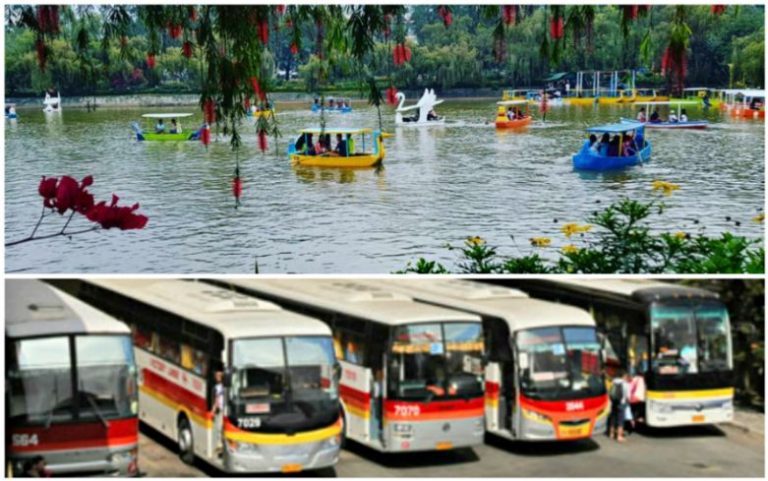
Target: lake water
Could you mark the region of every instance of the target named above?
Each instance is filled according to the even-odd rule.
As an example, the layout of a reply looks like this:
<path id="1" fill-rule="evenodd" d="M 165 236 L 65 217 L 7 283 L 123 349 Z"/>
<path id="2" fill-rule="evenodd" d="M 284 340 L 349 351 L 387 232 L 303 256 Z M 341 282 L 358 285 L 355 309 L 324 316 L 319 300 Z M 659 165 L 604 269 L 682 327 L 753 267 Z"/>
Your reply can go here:
<path id="1" fill-rule="evenodd" d="M 460 245 L 467 236 L 480 235 L 502 253 L 521 254 L 533 251 L 527 240 L 535 236 L 551 236 L 554 246 L 541 251 L 551 257 L 566 241 L 558 231 L 563 222 L 584 222 L 589 213 L 624 196 L 646 201 L 660 196 L 650 190 L 654 179 L 680 184 L 662 217 L 653 217 L 655 230 L 718 233 L 726 230 L 751 237 L 762 237 L 763 225 L 750 221 L 764 205 L 764 123 L 737 122 L 713 112 L 688 109 L 691 120 L 706 117 L 714 124 L 705 131 L 647 131 L 654 148 L 651 163 L 612 174 L 586 174 L 573 171 L 570 157 L 581 147 L 584 127 L 633 115 L 637 107 L 552 107 L 545 122 L 538 120 L 524 132 L 496 131 L 492 124 L 495 108 L 493 100 L 447 101 L 437 109 L 451 122 L 443 127 L 395 128 L 392 108 L 383 108 L 385 130 L 396 134 L 386 141 L 387 155 L 381 168 L 365 170 L 293 168 L 285 155 L 286 143 L 304 126 L 317 126 L 319 115 L 287 106 L 277 114 L 283 136 L 276 156 L 271 138 L 269 154 L 259 153 L 253 126 L 244 127 L 245 148 L 241 151 L 242 206 L 235 210 L 230 186 L 236 160 L 226 140 L 215 142 L 206 150 L 200 143 L 142 143 L 135 140 L 129 124 L 147 110 L 130 109 L 70 110 L 47 118 L 40 110 L 20 110 L 19 122 L 6 121 L 5 218 L 6 242 L 28 236 L 38 218 L 42 202 L 36 191 L 41 176 L 94 176 L 93 194 L 106 201 L 114 191 L 127 206 L 139 202 L 150 223 L 142 231 L 106 231 L 28 243 L 6 248 L 6 269 L 10 272 L 69 273 L 252 273 L 257 262 L 261 273 L 389 273 L 424 255 L 454 266 L 458 255 L 446 249 L 445 244 Z M 375 109 L 360 104 L 352 114 L 329 114 L 328 126 L 377 126 Z M 62 228 L 63 219 L 51 215 L 38 233 L 43 234 Z M 191 107 L 174 109 L 197 113 L 183 125 L 188 129 L 200 123 L 201 114 Z M 72 228 L 88 227 L 88 221 L 73 221 Z"/>

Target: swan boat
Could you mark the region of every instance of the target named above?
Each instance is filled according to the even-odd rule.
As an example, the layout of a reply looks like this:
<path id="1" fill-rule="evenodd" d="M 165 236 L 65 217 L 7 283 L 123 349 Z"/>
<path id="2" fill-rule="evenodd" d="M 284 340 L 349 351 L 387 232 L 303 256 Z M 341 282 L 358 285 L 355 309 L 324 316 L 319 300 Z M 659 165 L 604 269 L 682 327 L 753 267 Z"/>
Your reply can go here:
<path id="1" fill-rule="evenodd" d="M 397 93 L 396 97 L 399 101 L 395 116 L 395 125 L 420 126 L 445 125 L 445 117 L 438 117 L 430 118 L 430 114 L 433 110 L 434 106 L 441 104 L 444 100 L 437 100 L 436 96 L 433 89 L 425 89 L 424 93 L 420 99 L 416 104 L 409 106 L 404 106 L 405 98 L 405 94 L 401 92 Z M 403 114 L 411 112 L 415 114 L 410 116 L 403 116 Z"/>

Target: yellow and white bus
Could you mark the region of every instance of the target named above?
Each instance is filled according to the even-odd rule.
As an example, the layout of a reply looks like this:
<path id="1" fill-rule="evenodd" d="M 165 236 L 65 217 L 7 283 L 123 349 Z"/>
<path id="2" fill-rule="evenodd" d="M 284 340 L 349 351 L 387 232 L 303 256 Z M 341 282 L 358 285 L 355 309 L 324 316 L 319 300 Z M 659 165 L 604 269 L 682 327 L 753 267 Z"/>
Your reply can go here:
<path id="1" fill-rule="evenodd" d="M 224 471 L 232 473 L 265 472 L 294 472 L 332 467 L 338 460 L 342 428 L 338 383 L 338 365 L 335 359 L 330 328 L 320 321 L 284 310 L 275 304 L 204 283 L 174 280 L 92 279 L 70 286 L 80 298 L 126 322 L 131 327 L 139 373 L 140 399 L 140 420 L 178 443 L 181 459 L 191 463 L 197 457 Z"/>
<path id="2" fill-rule="evenodd" d="M 716 294 L 706 290 L 650 280 L 634 279 L 557 279 L 549 280 L 524 280 L 516 284 L 534 296 L 580 306 L 591 311 L 618 356 L 619 365 L 628 371 L 643 374 L 647 390 L 645 404 L 645 421 L 651 427 L 665 427 L 724 422 L 733 419 L 734 379 L 729 315 L 726 307 Z"/>
<path id="3" fill-rule="evenodd" d="M 67 294 L 40 281 L 15 279 L 5 282 L 6 417 L 6 459 L 9 465 L 8 475 L 23 475 L 24 463 L 42 455 L 52 476 L 136 476 L 138 472 L 138 402 L 136 370 L 129 328 L 121 322 Z"/>
<path id="4" fill-rule="evenodd" d="M 342 367 L 341 395 L 345 418 L 345 437 L 384 452 L 404 452 L 440 450 L 474 446 L 483 442 L 483 340 L 481 319 L 475 315 L 418 302 L 407 296 L 387 289 L 347 280 L 296 279 L 286 280 L 258 279 L 250 280 L 239 279 L 227 281 L 234 288 L 281 304 L 286 308 L 321 319 L 329 325 L 333 332 L 337 356 Z"/>
<path id="5" fill-rule="evenodd" d="M 601 350 L 594 319 L 583 309 L 531 298 L 520 290 L 463 280 L 429 279 L 420 278 L 376 281 L 400 292 L 406 292 L 417 300 L 476 314 L 482 316 L 488 357 L 485 369 L 485 416 L 487 432 L 510 439 L 529 441 L 582 439 L 604 431 L 610 408 L 603 373 Z"/>

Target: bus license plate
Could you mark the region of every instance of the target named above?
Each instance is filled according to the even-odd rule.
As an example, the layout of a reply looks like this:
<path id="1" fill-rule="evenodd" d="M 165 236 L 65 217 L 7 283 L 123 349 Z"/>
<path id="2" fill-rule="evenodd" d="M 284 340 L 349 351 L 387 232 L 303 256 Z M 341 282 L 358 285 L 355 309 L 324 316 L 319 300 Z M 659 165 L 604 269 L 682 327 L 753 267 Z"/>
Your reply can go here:
<path id="1" fill-rule="evenodd" d="M 438 442 L 436 445 L 436 450 L 449 450 L 453 448 L 453 446 L 451 442 Z"/>
<path id="2" fill-rule="evenodd" d="M 703 415 L 693 415 L 692 418 L 692 422 L 699 423 L 701 423 L 705 421 L 705 416 Z"/>
<path id="3" fill-rule="evenodd" d="M 587 437 L 589 429 L 589 425 L 581 425 L 583 426 L 571 427 L 560 427 L 560 433 L 562 438 L 568 438 Z"/>
<path id="4" fill-rule="evenodd" d="M 302 471 L 303 467 L 301 464 L 286 464 L 282 465 L 281 470 L 284 473 L 296 473 Z"/>

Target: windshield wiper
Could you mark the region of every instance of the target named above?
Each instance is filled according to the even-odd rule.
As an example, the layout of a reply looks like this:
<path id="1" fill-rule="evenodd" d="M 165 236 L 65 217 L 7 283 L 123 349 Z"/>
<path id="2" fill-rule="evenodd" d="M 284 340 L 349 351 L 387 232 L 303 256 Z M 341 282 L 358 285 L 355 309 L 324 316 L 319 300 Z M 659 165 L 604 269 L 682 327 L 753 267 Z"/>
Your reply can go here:
<path id="1" fill-rule="evenodd" d="M 80 394 L 85 396 L 89 403 L 100 420 L 105 428 L 109 429 L 109 423 L 99 409 L 96 402 L 93 399 L 91 394 L 81 389 L 83 388 L 82 384 L 81 382 L 81 387 Z"/>

